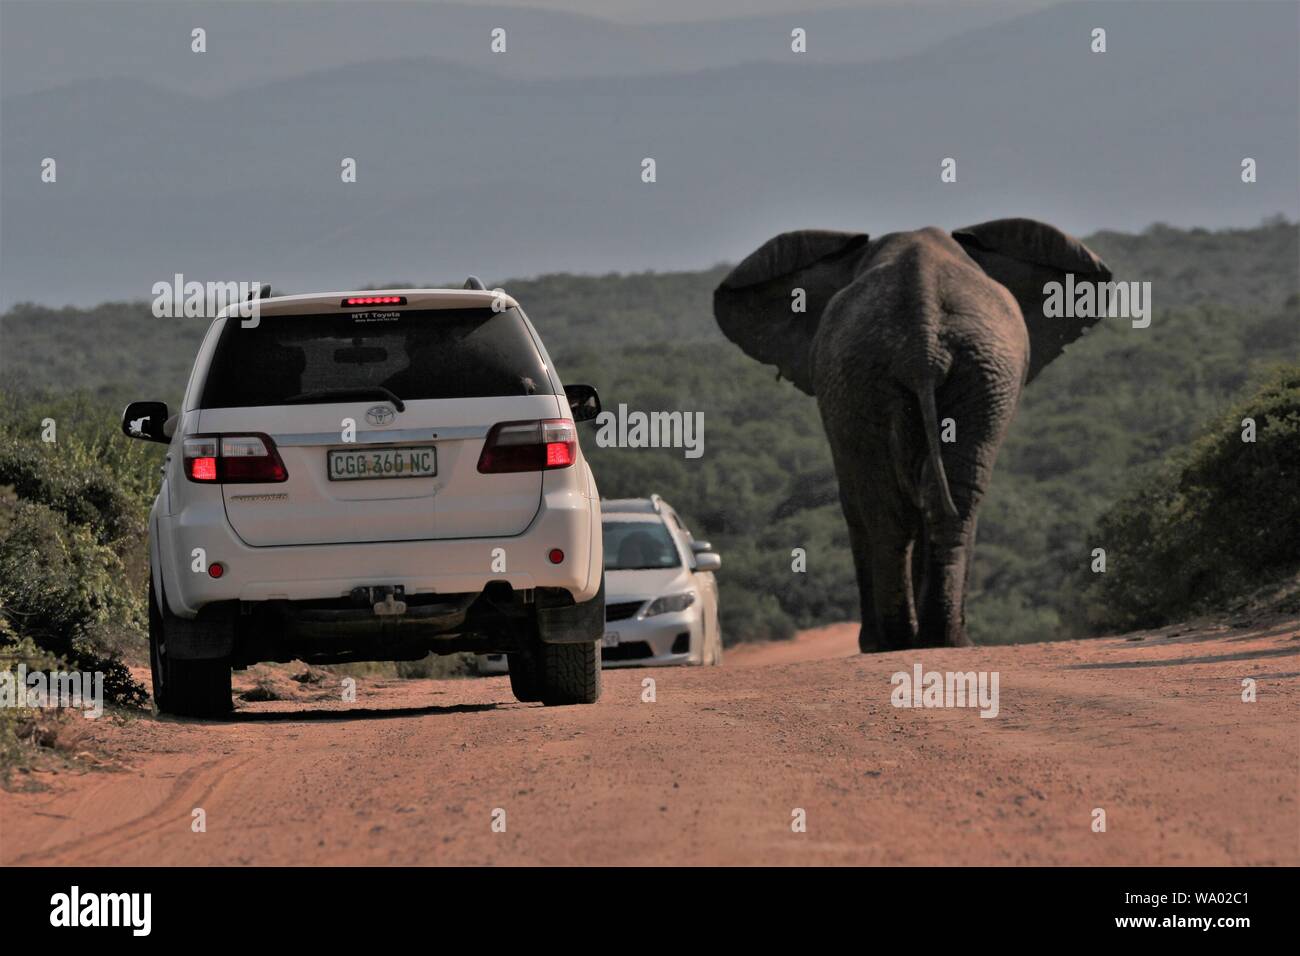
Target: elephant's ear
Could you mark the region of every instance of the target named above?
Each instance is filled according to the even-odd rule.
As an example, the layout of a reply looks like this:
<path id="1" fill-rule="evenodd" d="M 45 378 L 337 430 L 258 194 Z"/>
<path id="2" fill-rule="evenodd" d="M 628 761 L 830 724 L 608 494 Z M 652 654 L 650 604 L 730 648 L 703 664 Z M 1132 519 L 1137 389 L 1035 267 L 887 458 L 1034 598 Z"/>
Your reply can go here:
<path id="1" fill-rule="evenodd" d="M 998 253 L 1008 258 L 1024 263 L 1038 265 L 1054 271 L 1092 277 L 1104 273 L 1109 277 L 1109 271 L 1100 258 L 1077 239 L 1043 222 L 1025 218 L 1009 218 L 986 222 L 954 231 L 953 236 L 963 247 Z"/>
<path id="2" fill-rule="evenodd" d="M 1043 307 L 1049 291 L 1043 287 L 1052 281 L 1064 283 L 1066 274 L 1073 274 L 1077 283 L 1108 282 L 1112 275 L 1105 263 L 1079 240 L 1045 223 L 1025 218 L 1011 218 L 992 221 L 954 231 L 953 237 L 986 274 L 1008 288 L 1021 307 L 1030 340 L 1030 363 L 1027 380 L 1031 380 L 1089 327 L 1099 320 L 1094 316 L 1046 318 Z"/>
<path id="3" fill-rule="evenodd" d="M 800 230 L 783 233 L 766 242 L 737 265 L 723 280 L 714 292 L 714 315 L 723 333 L 753 358 L 765 364 L 777 365 L 779 372 L 807 394 L 814 394 L 809 352 L 820 317 L 829 299 L 852 278 L 852 256 L 870 241 L 866 234 L 823 230 Z"/>

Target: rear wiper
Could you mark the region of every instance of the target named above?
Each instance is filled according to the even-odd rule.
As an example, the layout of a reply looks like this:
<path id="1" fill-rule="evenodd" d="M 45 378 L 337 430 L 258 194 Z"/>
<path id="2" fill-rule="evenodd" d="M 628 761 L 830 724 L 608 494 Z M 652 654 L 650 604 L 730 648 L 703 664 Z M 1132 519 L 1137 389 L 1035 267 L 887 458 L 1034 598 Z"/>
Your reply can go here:
<path id="1" fill-rule="evenodd" d="M 390 390 L 382 386 L 375 385 L 346 388 L 322 389 L 300 393 L 283 400 L 284 404 L 309 403 L 322 399 L 333 398 L 345 399 L 350 398 L 371 398 L 378 397 L 386 399 L 393 404 L 398 412 L 405 411 L 405 402 Z"/>

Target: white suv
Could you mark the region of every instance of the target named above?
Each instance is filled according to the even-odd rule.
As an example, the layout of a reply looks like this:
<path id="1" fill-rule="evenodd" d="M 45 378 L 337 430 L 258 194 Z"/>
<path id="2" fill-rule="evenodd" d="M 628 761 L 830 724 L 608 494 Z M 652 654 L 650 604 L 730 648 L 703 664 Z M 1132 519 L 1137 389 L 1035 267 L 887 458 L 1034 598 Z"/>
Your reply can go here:
<path id="1" fill-rule="evenodd" d="M 417 659 L 430 652 L 503 652 L 509 656 L 512 688 L 520 700 L 557 704 L 594 702 L 599 696 L 604 603 L 600 496 L 577 440 L 576 423 L 594 418 L 601 406 L 591 386 L 563 386 L 534 328 L 514 300 L 471 279 L 464 290 L 404 290 L 288 296 L 259 300 L 253 319 L 231 307 L 215 319 L 199 350 L 181 408 L 173 413 L 159 402 L 133 402 L 123 413 L 122 431 L 132 437 L 169 444 L 160 491 L 151 513 L 150 645 L 155 699 L 162 712 L 216 715 L 231 708 L 231 668 L 267 661 L 337 662 Z"/>

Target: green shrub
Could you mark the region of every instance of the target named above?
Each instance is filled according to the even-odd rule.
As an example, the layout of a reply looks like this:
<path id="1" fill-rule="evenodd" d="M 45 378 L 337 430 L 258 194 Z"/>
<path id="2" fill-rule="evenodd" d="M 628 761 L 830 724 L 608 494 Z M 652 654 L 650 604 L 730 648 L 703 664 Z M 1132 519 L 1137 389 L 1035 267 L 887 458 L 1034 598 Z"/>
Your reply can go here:
<path id="1" fill-rule="evenodd" d="M 33 752 L 33 747 L 41 742 L 38 736 L 42 723 L 38 712 L 25 706 L 0 707 L 0 781 L 6 779 L 10 768 L 27 764 Z M 16 672 L 20 665 L 25 665 L 28 672 L 57 670 L 61 665 L 59 659 L 40 648 L 30 638 L 20 637 L 10 625 L 0 606 L 0 671 Z"/>
<path id="2" fill-rule="evenodd" d="M 4 395 L 0 411 L 0 619 L 8 628 L 0 637 L 0 655 L 20 646 L 38 648 L 54 662 L 72 669 L 104 672 L 106 698 L 122 704 L 140 704 L 145 698 L 144 688 L 131 678 L 123 655 L 142 656 L 147 618 L 145 603 L 145 527 L 161 448 L 125 439 L 119 432 L 115 409 L 99 396 L 37 393 L 29 396 Z M 51 422 L 55 441 L 45 442 Z"/>
<path id="3" fill-rule="evenodd" d="M 116 542 L 144 533 L 144 521 L 137 502 L 121 488 L 113 474 L 106 469 L 91 467 L 82 459 L 90 451 L 81 447 L 69 454 L 55 446 L 44 446 L 10 439 L 0 444 L 0 485 L 10 485 L 20 499 L 43 505 L 63 515 L 69 523 L 89 529 L 100 543 Z"/>
<path id="4" fill-rule="evenodd" d="M 8 624 L 11 632 L 33 642 L 37 647 L 65 662 L 70 669 L 104 672 L 106 698 L 128 704 L 142 704 L 146 694 L 121 661 L 122 654 L 134 645 L 147 623 L 145 601 L 126 582 L 122 560 L 113 549 L 99 542 L 89 528 L 72 524 L 60 513 L 40 503 L 23 502 L 12 512 L 6 534 L 0 542 L 0 615 Z"/>
<path id="5" fill-rule="evenodd" d="M 1106 548 L 1107 572 L 1086 577 L 1082 590 L 1083 613 L 1095 629 L 1161 625 L 1190 613 L 1222 606 L 1266 584 L 1293 575 L 1300 563 L 1300 389 L 1300 366 L 1286 367 L 1251 398 L 1218 419 L 1205 435 L 1166 462 L 1135 492 L 1102 515 L 1089 546 Z M 1255 442 L 1243 441 L 1243 419 L 1255 421 Z"/>

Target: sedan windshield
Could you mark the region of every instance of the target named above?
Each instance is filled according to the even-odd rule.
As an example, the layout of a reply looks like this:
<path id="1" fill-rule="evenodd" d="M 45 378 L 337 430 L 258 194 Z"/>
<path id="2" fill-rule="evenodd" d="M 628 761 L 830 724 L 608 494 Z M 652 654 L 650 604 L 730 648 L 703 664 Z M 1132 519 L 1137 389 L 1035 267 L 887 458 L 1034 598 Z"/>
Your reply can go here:
<path id="1" fill-rule="evenodd" d="M 661 522 L 654 521 L 638 522 L 608 522 L 603 525 L 604 548 L 604 566 L 606 571 L 660 569 L 681 567 L 681 560 L 673 540 L 667 529 Z"/>

